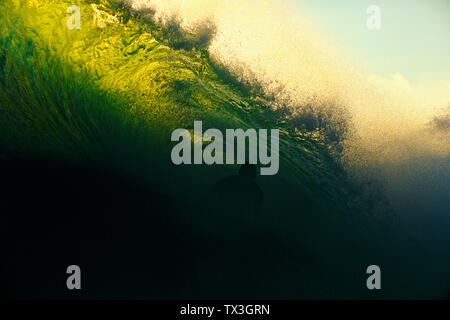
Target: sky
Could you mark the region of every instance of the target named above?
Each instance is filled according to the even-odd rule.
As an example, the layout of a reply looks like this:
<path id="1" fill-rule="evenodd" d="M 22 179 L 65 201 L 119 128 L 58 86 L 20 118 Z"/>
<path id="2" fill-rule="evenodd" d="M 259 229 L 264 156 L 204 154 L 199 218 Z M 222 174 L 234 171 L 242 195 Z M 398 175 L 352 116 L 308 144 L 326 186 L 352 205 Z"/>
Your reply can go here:
<path id="1" fill-rule="evenodd" d="M 341 49 L 366 67 L 371 72 L 384 77 L 388 77 L 394 74 L 400 74 L 414 85 L 425 85 L 442 82 L 450 82 L 450 0 L 347 0 L 343 1 L 331 0 L 290 0 L 297 2 L 327 36 Z M 366 25 L 369 15 L 366 11 L 370 5 L 377 5 L 381 12 L 381 30 L 369 30 Z"/>

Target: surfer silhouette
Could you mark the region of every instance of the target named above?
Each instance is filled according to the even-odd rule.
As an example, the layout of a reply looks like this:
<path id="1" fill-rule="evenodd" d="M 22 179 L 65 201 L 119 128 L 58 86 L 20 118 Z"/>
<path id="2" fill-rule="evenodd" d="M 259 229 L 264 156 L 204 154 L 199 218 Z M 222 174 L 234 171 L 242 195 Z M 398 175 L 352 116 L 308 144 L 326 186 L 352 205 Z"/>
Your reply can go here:
<path id="1" fill-rule="evenodd" d="M 227 177 L 216 183 L 210 191 L 209 194 L 217 211 L 221 211 L 229 216 L 232 214 L 241 214 L 249 218 L 256 218 L 261 209 L 263 195 L 262 191 L 255 181 L 256 175 L 257 173 L 256 166 L 252 164 L 245 164 L 240 167 L 239 174 Z"/>

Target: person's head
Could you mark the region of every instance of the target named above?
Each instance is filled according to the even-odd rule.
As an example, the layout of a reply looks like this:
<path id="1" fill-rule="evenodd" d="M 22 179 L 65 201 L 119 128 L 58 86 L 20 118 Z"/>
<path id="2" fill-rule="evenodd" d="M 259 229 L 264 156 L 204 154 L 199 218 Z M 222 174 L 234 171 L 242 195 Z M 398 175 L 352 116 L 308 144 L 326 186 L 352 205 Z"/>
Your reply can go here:
<path id="1" fill-rule="evenodd" d="M 246 163 L 241 166 L 239 172 L 239 176 L 243 177 L 250 180 L 254 180 L 256 176 L 257 172 L 256 165 Z"/>

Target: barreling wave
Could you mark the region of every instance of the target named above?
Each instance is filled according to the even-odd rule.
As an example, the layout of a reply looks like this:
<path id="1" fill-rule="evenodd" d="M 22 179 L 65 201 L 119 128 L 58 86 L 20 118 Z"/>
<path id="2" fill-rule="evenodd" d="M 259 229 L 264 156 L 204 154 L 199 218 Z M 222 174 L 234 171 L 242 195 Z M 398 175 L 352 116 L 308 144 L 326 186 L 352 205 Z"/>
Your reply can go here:
<path id="1" fill-rule="evenodd" d="M 168 161 L 170 132 L 175 128 L 192 126 L 194 120 L 200 119 L 217 128 L 280 127 L 280 174 L 260 182 L 266 196 L 258 228 L 242 219 L 237 221 L 253 231 L 244 238 L 236 237 L 225 227 L 220 232 L 237 249 L 249 242 L 256 255 L 249 265 L 252 273 L 263 265 L 267 270 L 263 278 L 270 280 L 265 292 L 270 298 L 284 286 L 289 288 L 282 297 L 348 297 L 355 294 L 353 284 L 342 280 L 360 273 L 368 261 L 389 265 L 395 288 L 386 297 L 407 297 L 440 296 L 439 287 L 448 280 L 448 242 L 448 147 L 447 112 L 434 117 L 434 107 L 443 103 L 417 94 L 399 74 L 388 80 L 361 72 L 334 50 L 299 10 L 283 1 L 188 0 L 182 1 L 128 1 L 87 0 L 80 3 L 84 18 L 81 31 L 72 32 L 65 28 L 66 11 L 72 0 L 29 0 L 1 2 L 0 55 L 0 100 L 2 116 L 0 120 L 0 158 L 31 161 L 28 154 L 45 154 L 44 160 L 65 158 L 68 162 L 98 166 L 143 185 L 145 196 L 136 201 L 136 193 L 126 184 L 104 181 L 105 193 L 87 213 L 88 220 L 103 211 L 112 217 L 109 208 L 121 211 L 115 217 L 119 232 L 126 221 L 148 219 L 139 229 L 144 238 L 138 237 L 139 256 L 148 251 L 149 245 L 175 241 L 165 252 L 174 252 L 174 267 L 191 252 L 202 252 L 188 241 L 200 235 L 201 244 L 210 243 L 213 255 L 217 254 L 214 240 L 203 235 L 213 233 L 208 226 L 220 224 L 213 213 L 196 221 L 193 201 L 221 177 L 234 174 L 236 166 L 193 166 L 188 169 L 174 166 Z M 377 208 L 382 217 L 388 214 L 375 181 L 381 181 L 392 205 L 409 220 L 395 229 L 364 208 Z M 180 277 L 188 277 L 191 270 L 202 267 L 205 275 L 223 262 L 200 264 L 195 260 Z M 168 289 L 165 281 L 155 287 L 153 276 L 150 282 L 137 280 L 160 298 L 161 288 Z M 362 184 L 352 184 L 329 150 L 335 151 L 336 156 Z M 168 210 L 161 219 L 147 214 L 154 205 L 158 202 Z M 40 190 L 47 179 L 45 170 L 41 180 L 25 177 L 23 181 L 33 180 L 30 191 Z M 155 267 L 154 259 L 142 269 L 142 274 L 161 274 L 163 270 Z M 14 175 L 21 169 L 11 172 L 7 181 L 19 181 L 17 191 L 28 185 Z M 79 189 L 96 195 L 102 188 L 95 184 Z M 50 187 L 64 193 L 62 200 L 73 194 L 58 183 Z M 356 292 L 373 297 L 356 281 Z M 420 266 L 407 272 L 404 261 Z M 115 206 L 113 200 L 124 198 L 124 205 Z M 410 279 L 422 281 L 422 291 L 415 290 L 418 284 Z M 170 196 L 161 202 L 160 192 Z M 334 288 L 327 293 L 322 288 Z"/>
<path id="2" fill-rule="evenodd" d="M 140 12 L 160 24 L 172 27 L 175 21 L 178 29 L 195 38 L 205 39 L 201 44 L 206 46 L 212 59 L 227 70 L 240 82 L 259 89 L 270 99 L 272 108 L 284 113 L 291 126 L 320 134 L 329 145 L 336 146 L 341 160 L 356 179 L 363 181 L 374 179 L 383 181 L 387 189 L 392 189 L 395 184 L 409 183 L 391 171 L 392 167 L 406 167 L 420 157 L 432 167 L 436 158 L 444 165 L 433 168 L 438 172 L 448 167 L 447 159 L 450 153 L 449 132 L 435 129 L 446 127 L 446 118 L 435 118 L 441 108 L 450 101 L 450 86 L 445 83 L 434 88 L 415 88 L 399 74 L 386 78 L 367 73 L 362 66 L 350 62 L 340 50 L 329 45 L 327 39 L 297 5 L 287 1 L 195 0 L 182 1 L 168 0 L 127 0 L 123 2 L 136 13 Z M 430 122 L 435 124 L 434 129 L 429 126 Z"/>

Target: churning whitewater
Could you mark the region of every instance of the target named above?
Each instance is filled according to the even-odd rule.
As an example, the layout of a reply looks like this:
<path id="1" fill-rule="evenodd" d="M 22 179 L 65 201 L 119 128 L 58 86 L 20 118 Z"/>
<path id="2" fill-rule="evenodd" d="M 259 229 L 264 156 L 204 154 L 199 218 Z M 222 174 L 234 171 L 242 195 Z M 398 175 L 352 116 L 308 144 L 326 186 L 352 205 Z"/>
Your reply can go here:
<path id="1" fill-rule="evenodd" d="M 265 95 L 272 98 L 272 108 L 289 110 L 288 117 L 294 119 L 308 114 L 326 120 L 323 125 L 338 133 L 343 150 L 340 157 L 351 174 L 358 180 L 377 179 L 385 184 L 385 188 L 395 198 L 402 192 L 398 186 L 411 185 L 410 176 L 424 176 L 423 170 L 432 170 L 434 177 L 440 177 L 430 182 L 434 190 L 440 187 L 449 175 L 448 160 L 450 149 L 450 134 L 447 126 L 433 125 L 448 118 L 448 110 L 443 109 L 450 101 L 450 83 L 444 83 L 428 89 L 415 88 L 399 74 L 386 78 L 365 72 L 361 65 L 352 65 L 341 50 L 328 45 L 326 37 L 320 33 L 310 18 L 303 13 L 300 6 L 287 1 L 225 0 L 125 0 L 126 4 L 133 10 L 163 24 L 174 23 L 187 32 L 201 33 L 212 59 L 227 69 L 240 81 L 261 88 Z M 427 187 L 415 185 L 425 192 Z"/>

